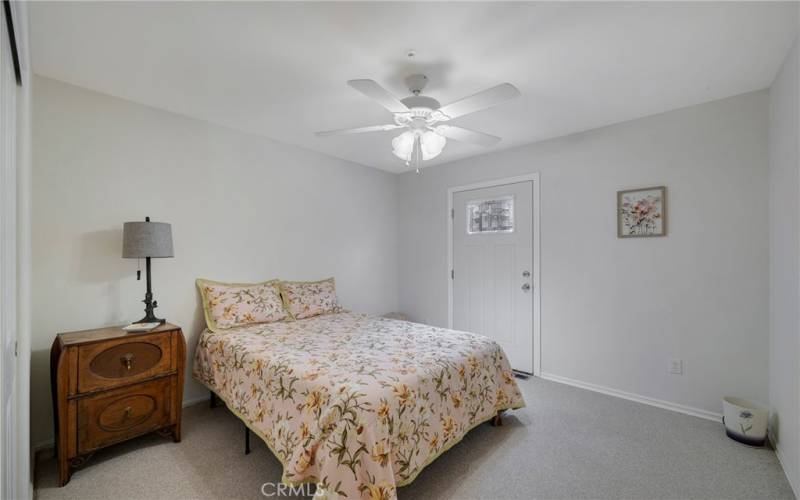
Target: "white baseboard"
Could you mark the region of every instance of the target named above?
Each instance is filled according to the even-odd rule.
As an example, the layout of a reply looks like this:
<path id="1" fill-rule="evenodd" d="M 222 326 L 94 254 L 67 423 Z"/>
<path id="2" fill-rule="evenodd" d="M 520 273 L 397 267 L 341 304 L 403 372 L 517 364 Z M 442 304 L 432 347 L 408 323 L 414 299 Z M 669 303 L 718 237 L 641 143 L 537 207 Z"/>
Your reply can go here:
<path id="1" fill-rule="evenodd" d="M 780 448 L 778 447 L 773 435 L 772 432 L 768 432 L 768 437 L 771 446 L 774 451 L 787 479 L 787 481 L 792 489 L 795 497 L 800 498 L 800 486 L 793 481 L 795 478 L 790 475 L 787 471 L 783 457 Z"/>
<path id="2" fill-rule="evenodd" d="M 45 441 L 41 442 L 32 446 L 32 456 L 34 456 L 38 453 L 45 450 L 52 449 L 56 446 L 53 439 Z M 184 408 L 198 404 L 202 402 L 207 402 L 210 396 L 206 395 L 204 396 L 200 396 L 193 398 L 184 400 L 182 403 L 182 407 Z"/>
<path id="3" fill-rule="evenodd" d="M 543 372 L 539 377 L 543 379 L 576 387 L 624 399 L 693 416 L 717 422 L 722 422 L 722 414 L 711 412 L 706 410 L 648 397 L 620 390 L 563 377 L 558 375 Z"/>

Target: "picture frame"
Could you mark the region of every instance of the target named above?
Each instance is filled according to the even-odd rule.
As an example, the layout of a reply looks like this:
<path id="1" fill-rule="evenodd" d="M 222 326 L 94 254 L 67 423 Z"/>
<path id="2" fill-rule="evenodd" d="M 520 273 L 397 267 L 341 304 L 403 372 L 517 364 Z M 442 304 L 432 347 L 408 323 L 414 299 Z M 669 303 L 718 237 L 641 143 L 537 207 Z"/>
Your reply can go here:
<path id="1" fill-rule="evenodd" d="M 618 238 L 658 237 L 667 235 L 668 222 L 667 203 L 667 186 L 653 186 L 641 188 L 617 191 L 617 234 Z"/>

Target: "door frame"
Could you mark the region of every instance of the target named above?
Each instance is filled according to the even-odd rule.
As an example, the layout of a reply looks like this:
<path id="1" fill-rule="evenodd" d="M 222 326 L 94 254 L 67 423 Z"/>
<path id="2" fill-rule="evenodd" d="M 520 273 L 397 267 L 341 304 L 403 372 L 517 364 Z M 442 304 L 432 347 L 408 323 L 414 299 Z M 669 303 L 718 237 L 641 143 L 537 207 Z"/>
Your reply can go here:
<path id="1" fill-rule="evenodd" d="M 532 182 L 532 242 L 531 246 L 533 253 L 532 285 L 533 291 L 533 356 L 534 370 L 533 375 L 539 377 L 541 373 L 541 290 L 540 267 L 540 176 L 538 172 L 528 174 L 498 179 L 488 180 L 471 184 L 447 188 L 447 264 L 446 275 L 448 294 L 448 328 L 453 329 L 453 280 L 452 276 L 453 264 L 453 197 L 455 193 L 459 192 L 505 185 L 528 181 Z"/>
<path id="2" fill-rule="evenodd" d="M 0 403 L 0 425 L 3 435 L 0 439 L 2 450 L 0 454 L 0 484 L 2 498 L 17 498 L 17 458 L 19 446 L 17 432 L 18 402 L 17 387 L 18 367 L 16 347 L 17 341 L 17 170 L 16 156 L 17 142 L 16 132 L 17 126 L 16 100 L 18 83 L 13 76 L 6 78 L 6 67 L 13 68 L 13 55 L 12 40 L 14 36 L 10 28 L 13 24 L 9 18 L 11 5 L 4 2 L 2 17 L 2 38 L 0 42 L 0 59 L 2 63 L 0 82 L 0 108 L 3 113 L 0 129 L 0 193 L 2 201 L 0 205 Z"/>

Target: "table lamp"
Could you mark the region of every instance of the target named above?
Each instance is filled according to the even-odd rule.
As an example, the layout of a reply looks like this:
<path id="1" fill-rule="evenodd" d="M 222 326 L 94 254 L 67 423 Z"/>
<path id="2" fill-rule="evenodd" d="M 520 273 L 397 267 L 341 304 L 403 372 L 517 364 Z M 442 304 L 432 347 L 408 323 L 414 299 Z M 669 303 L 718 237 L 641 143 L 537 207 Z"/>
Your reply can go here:
<path id="1" fill-rule="evenodd" d="M 159 305 L 153 299 L 151 280 L 151 258 L 163 258 L 174 257 L 172 237 L 170 224 L 159 222 L 151 222 L 149 217 L 146 217 L 145 222 L 125 222 L 123 229 L 123 258 L 146 258 L 146 279 L 147 285 L 145 298 L 143 301 L 145 305 L 145 316 L 138 323 L 165 323 L 164 319 L 155 318 L 154 309 Z M 140 271 L 137 271 L 137 279 L 140 279 Z"/>

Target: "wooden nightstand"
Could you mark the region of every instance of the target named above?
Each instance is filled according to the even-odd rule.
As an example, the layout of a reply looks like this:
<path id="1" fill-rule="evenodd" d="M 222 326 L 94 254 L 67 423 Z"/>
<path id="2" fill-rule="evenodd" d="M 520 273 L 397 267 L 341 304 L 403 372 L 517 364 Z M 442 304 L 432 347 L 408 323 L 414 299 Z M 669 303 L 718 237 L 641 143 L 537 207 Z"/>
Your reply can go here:
<path id="1" fill-rule="evenodd" d="M 171 436 L 175 442 L 180 442 L 180 431 L 185 358 L 185 343 L 181 328 L 168 323 L 148 332 L 130 333 L 115 327 L 58 334 L 51 349 L 51 381 L 60 487 L 69 481 L 72 471 L 83 464 L 98 449 L 155 431 L 164 436 Z"/>

